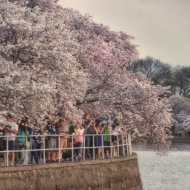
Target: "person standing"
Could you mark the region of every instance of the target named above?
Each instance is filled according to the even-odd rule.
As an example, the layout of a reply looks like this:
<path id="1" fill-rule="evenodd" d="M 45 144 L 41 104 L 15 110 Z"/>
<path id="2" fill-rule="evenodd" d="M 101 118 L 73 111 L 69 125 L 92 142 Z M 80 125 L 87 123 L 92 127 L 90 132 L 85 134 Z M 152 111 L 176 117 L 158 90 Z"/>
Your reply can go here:
<path id="1" fill-rule="evenodd" d="M 39 136 L 40 135 L 38 140 L 39 140 L 37 144 L 37 148 L 39 151 L 38 152 L 38 156 L 39 160 L 45 156 L 44 154 L 43 156 L 43 150 L 42 149 L 44 148 L 45 138 L 43 137 L 47 136 L 47 132 L 46 134 L 44 130 L 46 127 L 44 123 L 42 123 L 41 122 L 40 127 L 38 131 Z"/>
<path id="2" fill-rule="evenodd" d="M 123 155 L 123 145 L 122 147 L 123 141 L 123 137 L 122 139 L 124 128 L 121 122 L 118 122 L 118 126 L 119 124 L 118 129 L 118 136 L 119 150 L 119 155 Z"/>
<path id="3" fill-rule="evenodd" d="M 102 141 L 103 143 L 102 134 L 103 130 L 102 123 L 100 120 L 97 120 L 96 123 L 96 133 L 100 135 L 97 136 L 97 140 L 98 150 L 96 158 L 101 158 L 101 155 L 100 157 L 102 150 L 102 144 L 103 146 Z"/>
<path id="4" fill-rule="evenodd" d="M 49 123 L 50 124 L 46 127 L 48 130 L 48 149 L 49 149 L 47 153 L 47 162 L 55 162 L 56 155 L 57 149 L 56 151 L 57 145 L 57 135 L 55 125 L 53 125 L 53 121 L 51 119 Z"/>
<path id="5" fill-rule="evenodd" d="M 34 130 L 34 125 L 35 127 L 34 121 L 33 119 L 29 120 L 28 118 L 28 123 L 29 123 L 27 127 L 27 128 L 29 135 L 27 138 L 26 144 L 26 148 L 28 152 L 28 155 L 26 155 L 25 164 L 33 163 L 32 159 L 33 161 L 32 154 L 33 156 L 31 149 L 32 151 L 32 146 L 34 139 L 33 140 Z"/>
<path id="6" fill-rule="evenodd" d="M 3 128 L 4 139 L 3 142 L 3 149 L 4 151 L 8 150 L 12 151 L 15 150 L 15 137 L 18 131 L 18 126 L 13 120 L 13 116 L 10 114 L 9 113 L 6 117 L 7 122 L 4 123 Z M 10 166 L 14 166 L 15 153 L 13 152 L 11 152 L 11 161 Z M 7 164 L 6 165 L 7 159 L 7 152 L 4 152 L 3 157 L 4 155 L 4 163 L 0 165 L 2 166 L 6 166 Z M 8 143 L 8 147 L 7 146 Z M 8 139 L 8 142 L 7 141 Z"/>
<path id="7" fill-rule="evenodd" d="M 15 150 L 23 150 L 20 152 L 21 164 L 22 165 L 24 165 L 25 164 L 26 152 L 22 151 L 26 149 L 26 139 L 29 134 L 28 129 L 27 131 L 27 127 L 28 123 L 25 121 L 23 120 L 22 119 L 18 128 L 18 132 L 16 137 L 15 146 Z M 18 163 L 19 152 L 16 152 L 15 155 L 15 165 L 19 164 Z"/>
<path id="8" fill-rule="evenodd" d="M 33 156 L 36 163 L 36 164 L 40 164 L 40 159 L 38 155 L 37 149 L 40 149 L 38 148 L 43 141 L 42 140 L 40 132 L 39 134 L 39 129 L 37 128 L 35 128 L 33 132 L 34 134 L 32 144 L 32 150 L 34 151 L 31 151 L 32 156 Z"/>
<path id="9" fill-rule="evenodd" d="M 102 131 L 103 136 L 104 148 L 105 158 L 108 158 L 109 157 L 110 147 L 110 137 L 108 128 L 107 123 L 107 121 L 105 120 L 102 121 L 103 133 Z"/>
<path id="10" fill-rule="evenodd" d="M 117 118 L 116 120 L 115 118 L 113 125 L 111 127 L 111 138 L 113 149 L 112 147 L 112 152 L 114 157 L 117 156 L 117 152 L 118 138 L 118 132 L 120 131 L 119 127 L 120 123 Z"/>
<path id="11" fill-rule="evenodd" d="M 97 135 L 96 131 L 95 122 L 93 122 L 87 130 L 87 134 L 90 134 L 91 135 L 90 142 L 89 154 L 91 158 L 91 159 L 95 159 L 96 156 L 95 156 L 97 153 L 97 148 L 95 148 L 97 145 L 97 136 L 94 136 L 96 133 Z"/>
<path id="12" fill-rule="evenodd" d="M 77 127 L 75 131 L 75 133 L 73 133 L 74 137 L 74 142 L 73 142 L 75 150 L 74 148 L 74 150 L 76 158 L 76 161 L 80 161 L 81 160 L 81 156 L 79 155 L 80 153 L 80 147 L 82 146 L 83 140 L 84 129 L 82 125 L 78 124 L 75 126 Z"/>
<path id="13" fill-rule="evenodd" d="M 86 115 L 85 113 L 82 121 L 82 125 L 84 129 L 85 139 L 85 148 L 86 146 L 85 153 L 85 157 L 87 160 L 90 156 L 90 154 L 89 150 L 90 144 L 92 140 L 92 136 L 87 134 L 90 134 L 88 129 L 89 129 L 90 126 L 95 122 L 94 120 L 90 120 L 89 118 L 89 114 L 86 113 Z"/>
<path id="14" fill-rule="evenodd" d="M 57 152 L 57 160 L 61 159 L 62 158 L 62 154 L 66 152 L 68 150 L 66 150 L 68 142 L 67 143 L 68 135 L 68 130 L 69 130 L 66 124 L 69 122 L 64 120 L 65 119 L 60 119 L 58 123 L 57 122 L 56 131 L 57 135 L 58 135 L 61 137 L 57 139 L 58 141 L 58 145 L 61 150 Z M 60 156 L 59 154 L 60 151 Z"/>

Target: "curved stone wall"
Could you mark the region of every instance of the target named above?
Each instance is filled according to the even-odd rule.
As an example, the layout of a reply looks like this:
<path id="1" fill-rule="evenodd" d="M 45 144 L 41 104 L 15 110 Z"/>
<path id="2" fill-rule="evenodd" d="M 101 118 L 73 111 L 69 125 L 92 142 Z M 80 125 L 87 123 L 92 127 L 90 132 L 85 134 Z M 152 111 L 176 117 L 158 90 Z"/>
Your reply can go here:
<path id="1" fill-rule="evenodd" d="M 87 161 L 58 163 L 52 164 L 40 165 L 28 166 L 8 167 L 0 168 L 0 190 L 65 190 L 142 190 L 142 185 L 139 173 L 137 158 L 137 154 L 133 153 L 131 156 L 118 158 L 109 159 L 101 160 L 93 160 Z"/>

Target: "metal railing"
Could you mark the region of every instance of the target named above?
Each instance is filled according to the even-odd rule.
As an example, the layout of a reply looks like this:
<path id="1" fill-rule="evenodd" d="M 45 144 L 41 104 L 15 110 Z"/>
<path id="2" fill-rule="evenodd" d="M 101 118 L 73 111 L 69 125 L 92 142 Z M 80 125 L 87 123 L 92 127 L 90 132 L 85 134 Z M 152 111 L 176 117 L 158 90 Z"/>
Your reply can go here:
<path id="1" fill-rule="evenodd" d="M 90 151 L 88 150 L 90 149 L 92 154 L 91 159 L 95 160 L 98 149 L 101 148 L 102 150 L 102 159 L 104 159 L 108 157 L 106 156 L 105 155 L 105 149 L 108 150 L 109 154 L 109 158 L 118 157 L 130 156 L 132 154 L 131 139 L 131 135 L 129 134 L 122 133 L 121 135 L 101 134 L 90 134 L 80 135 L 83 137 L 83 141 L 81 146 L 79 147 L 74 147 L 75 143 L 75 140 L 76 136 L 81 136 L 79 135 L 68 135 L 67 141 L 70 145 L 65 148 L 61 148 L 60 145 L 60 141 L 63 136 L 59 135 L 44 135 L 46 134 L 40 135 L 31 135 L 26 137 L 20 136 L 14 136 L 17 137 L 21 137 L 25 138 L 25 144 L 29 144 L 28 138 L 30 138 L 31 143 L 36 142 L 33 137 L 41 137 L 42 139 L 41 147 L 38 149 L 30 149 L 26 145 L 24 150 L 9 150 L 8 146 L 10 140 L 7 140 L 11 137 L 9 136 L 0 136 L 0 140 L 2 137 L 6 143 L 6 150 L 0 151 L 0 155 L 2 153 L 6 153 L 6 166 L 9 166 L 9 154 L 12 152 L 16 153 L 25 152 L 26 155 L 34 151 L 41 152 L 43 156 L 43 164 L 47 163 L 46 162 L 47 152 L 50 151 L 54 151 L 59 154 L 58 155 L 58 160 L 57 160 L 60 164 L 61 160 L 60 155 L 62 151 L 67 151 L 65 152 L 70 153 L 70 161 L 76 161 L 75 150 L 80 149 L 80 156 L 81 160 L 85 161 L 89 155 L 85 153 Z M 46 143 L 49 142 L 48 138 L 52 138 L 52 137 L 56 139 L 57 144 L 56 148 L 50 148 L 45 146 Z M 104 141 L 105 143 L 103 136 L 107 136 L 109 138 L 108 142 L 110 142 L 110 145 L 106 146 L 104 146 Z M 86 140 L 87 136 L 91 138 L 91 145 L 89 146 L 85 146 L 86 144 Z M 113 142 L 112 143 L 112 139 L 113 135 L 117 141 Z M 114 149 L 116 149 L 118 154 L 114 154 Z M 28 160 L 26 160 L 26 165 L 28 165 Z M 101 139 L 101 143 L 100 143 L 100 139 Z M 102 144 L 98 146 L 98 144 Z M 13 137 L 12 135 L 11 138 Z"/>

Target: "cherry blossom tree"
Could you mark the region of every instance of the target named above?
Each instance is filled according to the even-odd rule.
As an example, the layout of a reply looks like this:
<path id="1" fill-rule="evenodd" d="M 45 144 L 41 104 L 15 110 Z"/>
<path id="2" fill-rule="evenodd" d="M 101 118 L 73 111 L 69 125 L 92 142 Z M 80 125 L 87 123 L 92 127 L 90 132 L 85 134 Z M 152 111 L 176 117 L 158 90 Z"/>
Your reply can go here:
<path id="1" fill-rule="evenodd" d="M 176 126 L 176 128 L 186 130 L 184 131 L 189 131 L 190 129 L 190 99 L 179 95 L 174 96 L 170 97 L 169 101 L 172 107 L 173 113 L 173 115 L 172 126 Z"/>
<path id="2" fill-rule="evenodd" d="M 55 114 L 63 110 L 64 110 L 68 117 L 77 117 L 83 113 L 74 106 L 77 100 L 83 99 L 86 88 L 86 75 L 83 71 L 79 69 L 79 65 L 73 55 L 78 52 L 79 46 L 75 39 L 75 35 L 68 31 L 62 22 L 57 20 L 53 11 L 44 10 L 37 6 L 31 9 L 31 8 L 24 6 L 20 6 L 17 2 L 13 3 L 3 3 L 2 1 L 0 9 L 0 52 L 1 76 L 1 110 L 5 110 L 19 114 L 24 113 L 35 117 L 42 118 L 46 115 Z M 49 10 L 53 4 L 49 1 Z"/>
<path id="3" fill-rule="evenodd" d="M 1 110 L 11 111 L 18 114 L 26 113 L 34 117 L 42 118 L 48 115 L 55 115 L 63 111 L 68 118 L 75 120 L 79 120 L 83 112 L 88 112 L 94 117 L 106 116 L 112 119 L 118 116 L 128 128 L 135 128 L 140 132 L 145 133 L 154 128 L 154 142 L 157 150 L 163 152 L 167 150 L 169 145 L 167 141 L 168 136 L 165 132 L 165 127 L 170 127 L 171 116 L 168 102 L 165 96 L 169 89 L 158 86 L 153 86 L 151 80 L 141 73 L 132 73 L 126 69 L 138 55 L 136 48 L 130 41 L 134 38 L 122 32 L 114 32 L 104 25 L 95 23 L 89 15 L 82 15 L 77 11 L 59 6 L 54 0 L 37 0 L 5 2 L 1 1 L 0 14 L 0 65 L 2 69 L 0 74 L 1 96 L 0 106 Z"/>
<path id="4" fill-rule="evenodd" d="M 95 117 L 103 115 L 113 118 L 120 116 L 124 124 L 128 125 L 129 128 L 138 128 L 139 132 L 147 133 L 150 129 L 154 127 L 155 136 L 154 141 L 157 148 L 160 149 L 161 146 L 160 141 L 167 149 L 169 145 L 166 140 L 167 136 L 165 133 L 165 127 L 170 127 L 170 116 L 168 104 L 166 98 L 163 96 L 168 92 L 168 88 L 163 88 L 160 86 L 155 86 L 151 85 L 152 82 L 140 73 L 134 74 L 126 69 L 131 63 L 134 58 L 138 56 L 138 54 L 134 45 L 129 42 L 134 38 L 121 32 L 119 33 L 110 31 L 109 28 L 95 23 L 91 21 L 89 16 L 82 17 L 78 12 L 71 9 L 65 9 L 63 15 L 66 11 L 65 19 L 68 14 L 70 22 L 65 23 L 72 23 L 69 27 L 77 32 L 77 39 L 79 43 L 84 44 L 87 52 L 81 52 L 77 55 L 79 63 L 81 63 L 82 67 L 88 72 L 88 78 L 90 82 L 84 98 L 83 102 L 77 102 L 80 108 L 88 112 Z M 162 95 L 163 99 L 160 98 Z"/>

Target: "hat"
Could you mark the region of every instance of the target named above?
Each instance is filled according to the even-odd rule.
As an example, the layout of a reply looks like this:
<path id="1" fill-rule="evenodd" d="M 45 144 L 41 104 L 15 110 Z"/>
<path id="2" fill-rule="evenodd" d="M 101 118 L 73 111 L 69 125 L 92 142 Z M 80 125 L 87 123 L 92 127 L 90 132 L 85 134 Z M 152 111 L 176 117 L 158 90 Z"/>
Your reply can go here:
<path id="1" fill-rule="evenodd" d="M 102 123 L 103 125 L 107 125 L 107 121 L 105 120 L 103 120 Z"/>

